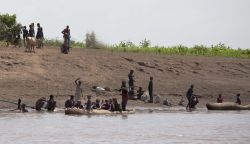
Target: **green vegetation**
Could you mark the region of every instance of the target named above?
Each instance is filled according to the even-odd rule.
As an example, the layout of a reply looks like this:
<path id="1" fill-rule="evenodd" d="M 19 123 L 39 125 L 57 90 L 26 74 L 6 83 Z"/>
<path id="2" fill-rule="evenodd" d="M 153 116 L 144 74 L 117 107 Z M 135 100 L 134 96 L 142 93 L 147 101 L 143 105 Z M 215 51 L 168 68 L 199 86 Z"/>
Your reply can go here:
<path id="1" fill-rule="evenodd" d="M 102 49 L 113 51 L 122 52 L 143 53 L 153 53 L 157 54 L 176 55 L 185 55 L 206 56 L 218 56 L 222 57 L 243 58 L 249 58 L 250 60 L 250 49 L 243 49 L 237 48 L 239 49 L 234 49 L 221 43 L 216 45 L 211 45 L 213 46 L 209 47 L 202 45 L 196 45 L 192 47 L 188 47 L 181 45 L 169 47 L 159 46 L 150 46 L 150 41 L 145 39 L 143 41 L 142 40 L 138 46 L 130 41 L 123 41 L 118 44 L 109 46 L 103 46 Z M 59 47 L 62 43 L 62 41 L 56 40 L 45 40 L 45 45 L 50 46 L 54 46 Z M 74 48 L 86 48 L 86 47 L 85 43 L 72 41 L 71 43 L 71 47 Z M 92 47 L 87 47 L 90 48 L 94 48 Z"/>
<path id="2" fill-rule="evenodd" d="M 130 52 L 137 53 L 139 52 L 146 53 L 166 54 L 171 55 L 187 55 L 206 56 L 220 56 L 224 57 L 241 58 L 250 58 L 250 49 L 243 49 L 237 48 L 239 49 L 234 49 L 225 45 L 221 43 L 216 45 L 211 45 L 213 46 L 209 47 L 202 45 L 196 45 L 192 47 L 188 47 L 180 45 L 171 47 L 157 46 L 150 47 L 150 41 L 146 40 L 141 41 L 139 46 L 136 45 L 129 41 L 127 42 L 122 41 L 120 44 L 107 47 L 106 49 L 108 49 L 114 51 Z"/>
<path id="3" fill-rule="evenodd" d="M 0 40 L 2 41 L 6 41 L 12 43 L 14 43 L 15 38 L 20 34 L 21 30 L 22 27 L 20 23 L 17 23 L 16 19 L 16 15 L 2 14 L 0 14 Z"/>
<path id="4" fill-rule="evenodd" d="M 149 53 L 175 55 L 180 55 L 213 56 L 231 57 L 236 58 L 250 58 L 250 49 L 234 49 L 225 45 L 221 43 L 210 47 L 203 45 L 196 45 L 192 47 L 188 47 L 181 45 L 169 47 L 159 46 L 151 46 L 151 41 L 146 39 L 143 40 L 137 45 L 130 41 L 123 41 L 115 45 L 107 46 L 97 41 L 95 33 L 91 32 L 86 34 L 85 42 L 87 43 L 74 41 L 71 40 L 71 48 L 92 48 L 103 49 L 112 51 L 125 52 L 129 52 L 138 53 L 136 52 Z M 7 45 L 11 43 L 15 45 L 15 40 L 20 34 L 22 28 L 21 24 L 16 22 L 16 15 L 0 14 L 0 45 Z M 49 46 L 60 47 L 63 42 L 62 40 L 52 39 L 44 39 L 44 46 Z"/>

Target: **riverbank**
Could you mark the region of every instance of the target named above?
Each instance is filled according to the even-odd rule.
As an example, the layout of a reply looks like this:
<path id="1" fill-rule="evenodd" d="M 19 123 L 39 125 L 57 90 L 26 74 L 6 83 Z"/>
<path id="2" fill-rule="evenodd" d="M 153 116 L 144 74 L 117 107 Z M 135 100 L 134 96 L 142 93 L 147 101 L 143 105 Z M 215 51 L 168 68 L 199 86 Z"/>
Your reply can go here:
<path id="1" fill-rule="evenodd" d="M 121 98 L 120 94 L 114 89 L 119 89 L 122 80 L 127 80 L 127 75 L 132 68 L 135 72 L 135 86 L 141 86 L 146 90 L 150 76 L 154 76 L 154 93 L 161 95 L 162 101 L 167 97 L 175 107 L 183 95 L 185 99 L 185 94 L 190 85 L 195 84 L 194 93 L 200 96 L 199 98 L 200 102 L 197 106 L 203 108 L 207 102 L 214 102 L 220 92 L 223 96 L 225 101 L 235 101 L 235 95 L 240 92 L 243 104 L 250 104 L 250 59 L 245 59 L 216 57 L 194 56 L 165 55 L 150 53 L 141 53 L 119 52 L 96 49 L 74 49 L 67 55 L 61 54 L 58 48 L 50 47 L 45 47 L 42 49 L 36 49 L 36 53 L 24 53 L 24 48 L 0 47 L 0 99 L 12 100 L 16 100 L 20 97 L 27 105 L 34 105 L 36 100 L 41 97 L 47 97 L 51 94 L 55 95 L 55 99 L 58 103 L 58 107 L 62 108 L 66 99 L 68 99 L 69 95 L 73 95 L 75 90 L 74 80 L 79 77 L 83 82 L 84 92 L 84 96 L 91 94 L 94 98 L 105 99 L 112 97 Z M 161 104 L 151 104 L 140 101 L 129 100 L 128 106 L 131 107 L 166 107 Z M 91 90 L 93 86 L 109 87 L 112 90 L 96 97 L 96 93 Z M 0 108 L 12 108 L 17 107 L 14 105 L 0 102 Z"/>

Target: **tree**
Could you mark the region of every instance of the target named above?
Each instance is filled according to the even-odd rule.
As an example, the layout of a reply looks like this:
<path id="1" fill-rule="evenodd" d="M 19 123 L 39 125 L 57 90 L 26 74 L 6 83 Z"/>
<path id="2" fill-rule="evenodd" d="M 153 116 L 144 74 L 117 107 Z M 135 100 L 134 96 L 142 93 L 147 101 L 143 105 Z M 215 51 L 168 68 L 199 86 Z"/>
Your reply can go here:
<path id="1" fill-rule="evenodd" d="M 86 47 L 89 48 L 98 48 L 96 47 L 97 45 L 96 36 L 94 32 L 90 32 L 92 33 L 87 33 L 86 36 L 86 41 L 85 39 L 86 43 Z"/>
<path id="2" fill-rule="evenodd" d="M 16 15 L 15 14 L 11 15 L 7 14 L 0 14 L 0 21 L 4 23 L 7 27 L 11 28 L 12 27 L 17 23 L 16 20 Z"/>
<path id="3" fill-rule="evenodd" d="M 14 43 L 13 42 L 15 41 L 16 37 L 20 35 L 22 26 L 19 22 L 18 24 L 16 20 L 16 16 L 15 14 L 11 15 L 7 14 L 0 14 L 0 40 L 6 40 L 8 44 L 8 42 Z"/>
<path id="4" fill-rule="evenodd" d="M 140 42 L 140 47 L 144 48 L 148 48 L 150 46 L 151 42 L 152 41 L 148 40 L 146 38 Z"/>

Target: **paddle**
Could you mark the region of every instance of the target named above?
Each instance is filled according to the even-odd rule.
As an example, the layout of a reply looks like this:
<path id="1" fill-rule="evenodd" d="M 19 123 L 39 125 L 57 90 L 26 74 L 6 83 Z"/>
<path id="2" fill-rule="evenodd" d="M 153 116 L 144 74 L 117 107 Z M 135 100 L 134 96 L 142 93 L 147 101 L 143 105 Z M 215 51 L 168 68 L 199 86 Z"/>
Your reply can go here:
<path id="1" fill-rule="evenodd" d="M 2 102 L 4 102 L 12 104 L 18 105 L 18 103 L 10 101 L 4 100 L 0 100 Z M 34 109 L 36 108 L 34 107 L 25 105 L 27 106 L 25 107 L 28 107 Z"/>

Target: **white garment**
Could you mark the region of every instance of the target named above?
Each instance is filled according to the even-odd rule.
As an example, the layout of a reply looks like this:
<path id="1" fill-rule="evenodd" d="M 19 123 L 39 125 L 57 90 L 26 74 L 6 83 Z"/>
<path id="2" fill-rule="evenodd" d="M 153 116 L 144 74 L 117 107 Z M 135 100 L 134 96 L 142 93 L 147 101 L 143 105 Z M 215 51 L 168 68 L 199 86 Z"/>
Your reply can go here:
<path id="1" fill-rule="evenodd" d="M 81 85 L 77 85 L 76 87 L 75 96 L 75 102 L 80 101 L 81 93 L 82 95 L 82 90 Z"/>

